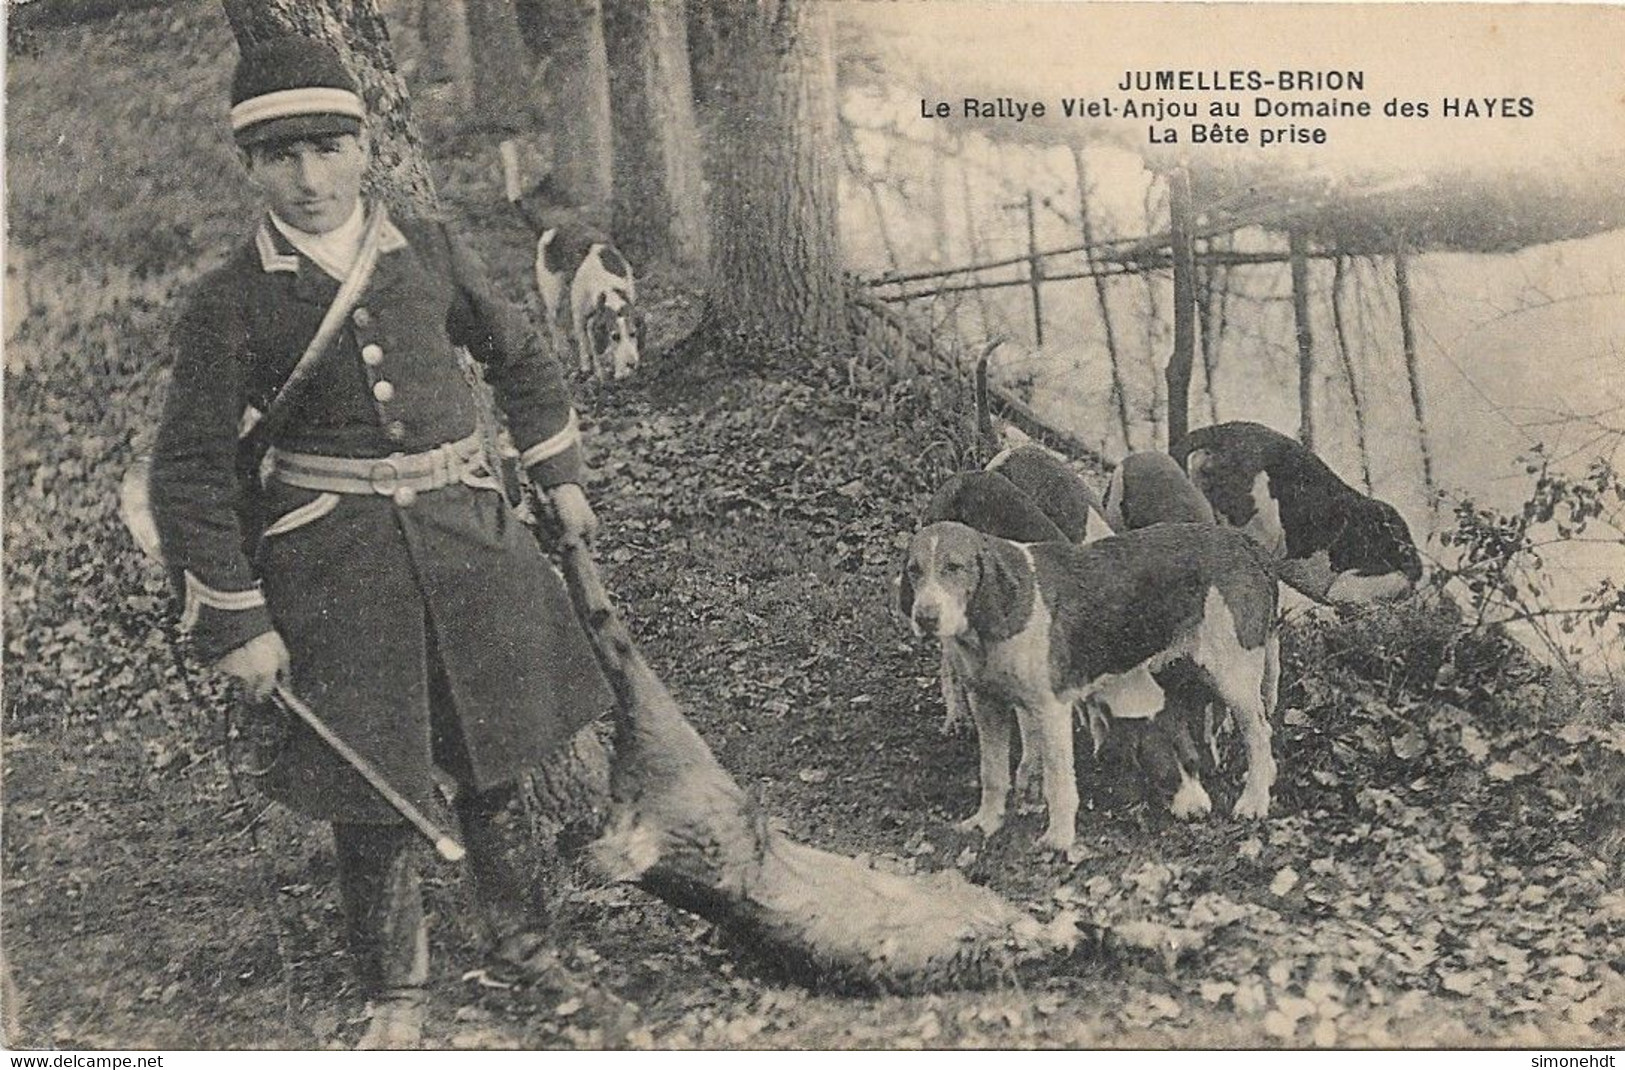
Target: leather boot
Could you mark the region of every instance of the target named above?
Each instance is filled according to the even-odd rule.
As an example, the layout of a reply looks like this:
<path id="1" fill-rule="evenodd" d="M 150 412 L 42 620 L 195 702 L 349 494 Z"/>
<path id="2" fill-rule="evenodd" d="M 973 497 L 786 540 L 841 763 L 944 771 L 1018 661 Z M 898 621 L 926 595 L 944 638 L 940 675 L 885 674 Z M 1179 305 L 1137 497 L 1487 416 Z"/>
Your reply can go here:
<path id="1" fill-rule="evenodd" d="M 405 825 L 369 825 L 334 823 L 339 882 L 346 923 L 346 937 L 358 981 L 373 1005 L 371 1023 L 355 1047 L 359 1050 L 405 1049 L 419 1046 L 425 1013 L 428 966 L 427 929 L 412 847 L 412 834 Z"/>
<path id="2" fill-rule="evenodd" d="M 500 826 L 500 818 L 513 793 L 511 788 L 479 793 L 463 787 L 458 791 L 454 805 L 466 850 L 465 871 L 471 887 L 484 942 L 498 960 L 528 973 L 536 972 L 538 955 L 547 945 L 536 897 L 508 860 L 509 837 Z"/>

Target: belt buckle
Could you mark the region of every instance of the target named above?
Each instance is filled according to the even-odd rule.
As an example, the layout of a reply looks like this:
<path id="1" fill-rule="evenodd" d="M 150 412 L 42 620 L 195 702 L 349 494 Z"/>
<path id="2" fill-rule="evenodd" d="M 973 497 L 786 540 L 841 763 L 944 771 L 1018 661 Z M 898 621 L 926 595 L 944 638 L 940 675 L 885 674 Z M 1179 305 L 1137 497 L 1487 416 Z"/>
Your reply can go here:
<path id="1" fill-rule="evenodd" d="M 395 454 L 387 458 L 375 461 L 369 468 L 367 478 L 368 485 L 375 493 L 386 496 L 394 495 L 401 477 L 399 463 L 403 455 Z"/>

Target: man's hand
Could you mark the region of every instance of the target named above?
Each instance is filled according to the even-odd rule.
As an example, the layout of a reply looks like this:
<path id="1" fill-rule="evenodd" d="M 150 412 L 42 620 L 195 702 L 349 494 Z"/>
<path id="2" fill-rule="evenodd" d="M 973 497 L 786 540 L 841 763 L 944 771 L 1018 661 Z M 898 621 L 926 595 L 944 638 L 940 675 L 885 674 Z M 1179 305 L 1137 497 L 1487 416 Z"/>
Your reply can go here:
<path id="1" fill-rule="evenodd" d="M 273 630 L 258 636 L 227 654 L 216 663 L 217 669 L 236 678 L 256 702 L 265 700 L 279 681 L 286 682 L 292 677 L 289 653 L 280 635 Z"/>
<path id="2" fill-rule="evenodd" d="M 596 534 L 598 521 L 579 484 L 565 483 L 550 488 L 547 493 L 564 540 L 577 539 L 590 546 Z"/>

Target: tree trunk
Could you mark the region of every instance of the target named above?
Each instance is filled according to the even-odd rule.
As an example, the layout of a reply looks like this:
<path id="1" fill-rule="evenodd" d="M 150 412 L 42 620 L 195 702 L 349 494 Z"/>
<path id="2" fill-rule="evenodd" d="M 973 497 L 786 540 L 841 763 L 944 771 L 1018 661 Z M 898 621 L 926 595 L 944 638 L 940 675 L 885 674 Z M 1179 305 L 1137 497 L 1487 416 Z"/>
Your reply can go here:
<path id="1" fill-rule="evenodd" d="M 550 131 L 553 150 L 552 182 L 564 201 L 607 227 L 613 198 L 614 158 L 609 73 L 600 0 L 518 0 L 520 28 L 533 53 L 542 57 L 541 82 L 547 104 L 546 127 Z"/>
<path id="2" fill-rule="evenodd" d="M 700 148 L 690 77 L 686 27 L 681 4 L 663 0 L 604 0 L 603 27 L 608 56 L 609 83 L 615 106 L 612 113 L 615 166 L 613 230 L 622 249 L 636 261 L 660 259 L 689 275 L 705 270 L 707 233 Z"/>
<path id="3" fill-rule="evenodd" d="M 1369 494 L 1372 489 L 1370 458 L 1367 436 L 1364 398 L 1359 385 L 1348 337 L 1344 312 L 1347 269 L 1347 256 L 1340 255 L 1335 259 L 1332 293 L 1332 306 L 1336 348 L 1347 383 L 1354 417 L 1358 449 L 1361 461 L 1363 488 Z"/>
<path id="4" fill-rule="evenodd" d="M 1307 236 L 1301 228 L 1294 226 L 1289 231 L 1289 249 L 1291 282 L 1298 360 L 1298 377 L 1300 408 L 1300 427 L 1298 437 L 1304 446 L 1313 449 L 1315 442 L 1313 341 L 1308 296 Z"/>
<path id="5" fill-rule="evenodd" d="M 265 39 L 296 34 L 318 39 L 335 48 L 357 81 L 366 104 L 373 156 L 366 192 L 397 210 L 418 215 L 434 215 L 437 210 L 436 196 L 412 117 L 406 86 L 396 67 L 385 22 L 375 0 L 221 0 L 239 48 Z"/>
<path id="6" fill-rule="evenodd" d="M 1405 241 L 1401 237 L 1394 254 L 1394 267 L 1402 343 L 1414 418 L 1416 423 L 1426 489 L 1431 509 L 1438 510 L 1438 499 L 1434 478 L 1412 318 L 1411 297 L 1408 273 L 1408 252 Z"/>
<path id="7" fill-rule="evenodd" d="M 474 71 L 471 59 L 469 17 L 466 0 L 420 0 L 418 7 L 418 30 L 422 53 L 420 72 L 424 85 L 442 87 L 449 103 L 463 111 L 467 111 L 470 105 L 468 89 Z"/>
<path id="8" fill-rule="evenodd" d="M 714 12 L 731 45 L 732 76 L 720 84 L 710 169 L 712 192 L 712 313 L 734 327 L 810 343 L 836 338 L 845 325 L 845 297 L 837 230 L 835 79 L 829 6 L 816 0 L 764 0 L 760 3 L 727 5 Z"/>
<path id="9" fill-rule="evenodd" d="M 1108 298 L 1109 286 L 1107 278 L 1098 272 L 1094 248 L 1096 239 L 1093 226 L 1086 166 L 1082 149 L 1074 145 L 1071 149 L 1079 197 L 1081 234 L 1085 247 L 1084 253 L 1086 265 L 1091 272 L 1110 364 L 1111 389 L 1125 452 L 1132 451 L 1133 446 L 1130 436 L 1130 420 L 1127 405 L 1127 396 L 1121 365 L 1121 357 Z"/>
<path id="10" fill-rule="evenodd" d="M 722 38 L 725 15 L 721 14 L 725 4 L 738 0 L 687 0 L 685 7 L 686 34 L 689 46 L 689 59 L 694 102 L 699 109 L 707 112 L 715 103 L 722 83 L 729 75 L 730 68 L 727 62 L 726 43 Z"/>
<path id="11" fill-rule="evenodd" d="M 1170 238 L 1173 268 L 1173 297 L 1174 327 L 1172 351 L 1166 369 L 1168 416 L 1168 447 L 1172 447 L 1184 438 L 1189 429 L 1189 394 L 1195 356 L 1195 312 L 1196 286 L 1192 228 L 1191 184 L 1188 170 L 1180 166 L 1168 176 L 1169 194 Z"/>
<path id="12" fill-rule="evenodd" d="M 536 128 L 540 117 L 535 59 L 526 47 L 519 25 L 513 0 L 466 0 L 467 30 L 473 70 L 474 127 L 498 140 L 530 132 Z"/>

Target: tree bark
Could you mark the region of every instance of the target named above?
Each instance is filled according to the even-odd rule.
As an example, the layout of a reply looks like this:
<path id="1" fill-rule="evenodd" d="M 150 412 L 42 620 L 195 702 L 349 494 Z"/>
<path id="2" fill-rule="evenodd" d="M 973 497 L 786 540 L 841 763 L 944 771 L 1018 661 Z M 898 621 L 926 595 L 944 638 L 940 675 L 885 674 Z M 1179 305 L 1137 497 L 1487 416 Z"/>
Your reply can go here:
<path id="1" fill-rule="evenodd" d="M 474 127 L 499 140 L 533 131 L 537 126 L 540 116 L 535 58 L 526 47 L 512 0 L 466 0 L 467 33 L 473 61 Z"/>
<path id="2" fill-rule="evenodd" d="M 1336 348 L 1348 386 L 1354 418 L 1362 471 L 1363 489 L 1369 494 L 1372 489 L 1372 483 L 1364 401 L 1356 373 L 1354 361 L 1348 338 L 1344 313 L 1347 269 L 1347 257 L 1339 255 L 1334 262 L 1334 272 L 1332 292 L 1332 306 Z"/>
<path id="3" fill-rule="evenodd" d="M 464 110 L 470 106 L 468 91 L 474 70 L 471 57 L 467 0 L 421 0 L 418 6 L 418 30 L 422 54 L 420 74 L 424 84 L 444 88 L 449 103 Z"/>
<path id="4" fill-rule="evenodd" d="M 616 103 L 612 113 L 615 166 L 613 230 L 622 249 L 636 261 L 659 259 L 686 273 L 702 272 L 706 264 L 707 227 L 699 136 L 693 105 L 686 27 L 681 4 L 665 0 L 604 0 L 603 16 L 611 95 Z"/>
<path id="5" fill-rule="evenodd" d="M 1290 272 L 1298 359 L 1298 379 L 1300 410 L 1299 439 L 1305 447 L 1314 449 L 1315 440 L 1313 339 L 1308 298 L 1307 236 L 1301 228 L 1294 226 L 1289 231 Z"/>
<path id="6" fill-rule="evenodd" d="M 845 325 L 845 296 L 837 229 L 835 78 L 829 6 L 816 0 L 764 0 L 760 3 L 726 5 L 712 14 L 725 28 L 733 62 L 732 76 L 720 83 L 710 168 L 712 192 L 712 315 L 746 332 L 784 336 L 797 345 L 837 338 Z"/>
<path id="7" fill-rule="evenodd" d="M 1412 318 L 1411 295 L 1408 273 L 1408 251 L 1405 240 L 1401 237 L 1394 255 L 1394 266 L 1402 344 L 1414 418 L 1416 423 L 1425 484 L 1431 509 L 1438 509 L 1438 498 L 1434 477 Z"/>
<path id="8" fill-rule="evenodd" d="M 438 207 L 432 181 L 412 117 L 406 85 L 395 64 L 385 23 L 376 0 L 221 0 L 239 48 L 267 39 L 294 34 L 318 39 L 333 47 L 356 79 L 367 107 L 372 159 L 366 191 L 396 210 L 421 216 L 436 215 Z"/>
<path id="9" fill-rule="evenodd" d="M 600 0 L 518 0 L 519 26 L 533 53 L 544 59 L 540 80 L 547 104 L 546 127 L 551 135 L 553 154 L 552 184 L 567 204 L 585 211 L 589 218 L 608 224 L 614 192 L 614 162 L 609 73 Z"/>
<path id="10" fill-rule="evenodd" d="M 1189 394 L 1195 356 L 1195 314 L 1196 286 L 1192 228 L 1191 186 L 1189 171 L 1182 166 L 1169 173 L 1170 240 L 1173 265 L 1173 299 L 1174 327 L 1172 351 L 1166 369 L 1168 420 L 1167 444 L 1170 448 L 1183 439 L 1189 429 Z"/>

